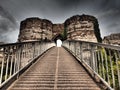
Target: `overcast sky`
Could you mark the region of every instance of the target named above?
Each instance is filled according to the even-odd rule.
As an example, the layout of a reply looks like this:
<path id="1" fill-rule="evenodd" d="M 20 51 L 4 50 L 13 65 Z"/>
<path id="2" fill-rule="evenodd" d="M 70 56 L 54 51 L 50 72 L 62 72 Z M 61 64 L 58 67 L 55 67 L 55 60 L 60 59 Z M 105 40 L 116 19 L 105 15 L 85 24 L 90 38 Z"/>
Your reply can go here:
<path id="1" fill-rule="evenodd" d="M 62 23 L 68 18 L 74 15 L 79 14 L 79 15 L 86 14 L 95 16 L 98 20 L 100 26 L 101 34 L 102 37 L 110 34 L 119 32 L 120 34 L 120 0 L 0 0 L 0 41 L 14 42 L 17 41 L 19 30 L 19 23 L 26 18 L 31 17 L 38 17 L 48 19 L 52 21 L 54 23 Z"/>

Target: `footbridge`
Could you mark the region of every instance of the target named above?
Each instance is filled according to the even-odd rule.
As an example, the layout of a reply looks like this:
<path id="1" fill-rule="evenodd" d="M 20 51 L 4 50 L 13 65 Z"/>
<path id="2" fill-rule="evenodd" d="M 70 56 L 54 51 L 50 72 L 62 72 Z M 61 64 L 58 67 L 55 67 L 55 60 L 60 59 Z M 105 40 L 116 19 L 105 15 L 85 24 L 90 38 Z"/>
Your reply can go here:
<path id="1" fill-rule="evenodd" d="M 114 46 L 105 44 L 88 42 L 82 41 L 64 41 L 62 45 L 62 47 L 56 47 L 55 43 L 53 42 L 31 41 L 32 42 L 13 43 L 0 45 L 0 90 L 120 90 L 120 47 L 118 46 Z"/>

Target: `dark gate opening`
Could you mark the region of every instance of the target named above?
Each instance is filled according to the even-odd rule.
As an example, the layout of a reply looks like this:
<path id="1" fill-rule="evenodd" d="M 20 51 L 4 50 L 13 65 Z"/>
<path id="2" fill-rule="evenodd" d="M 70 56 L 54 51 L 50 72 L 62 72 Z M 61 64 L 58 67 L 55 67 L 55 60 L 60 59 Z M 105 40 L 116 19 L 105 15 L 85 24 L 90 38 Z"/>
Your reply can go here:
<path id="1" fill-rule="evenodd" d="M 57 40 L 59 40 L 59 38 L 62 42 L 64 39 L 62 36 L 62 35 L 59 34 L 57 35 L 53 38 L 53 40 L 57 45 Z"/>

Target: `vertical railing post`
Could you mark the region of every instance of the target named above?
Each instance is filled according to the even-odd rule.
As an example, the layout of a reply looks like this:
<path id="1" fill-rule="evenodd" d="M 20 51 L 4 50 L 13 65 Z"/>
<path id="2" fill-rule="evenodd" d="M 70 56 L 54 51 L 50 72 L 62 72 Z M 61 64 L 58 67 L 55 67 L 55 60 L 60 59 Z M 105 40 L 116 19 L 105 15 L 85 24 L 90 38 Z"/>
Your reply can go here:
<path id="1" fill-rule="evenodd" d="M 41 53 L 43 53 L 43 42 L 41 42 Z"/>
<path id="2" fill-rule="evenodd" d="M 112 73 L 112 78 L 113 88 L 115 88 L 115 79 L 113 67 L 112 58 L 111 50 L 109 48 L 109 53 L 110 61 L 110 65 Z"/>
<path id="3" fill-rule="evenodd" d="M 35 56 L 35 43 L 32 43 L 33 51 L 32 50 L 33 57 L 32 58 L 36 57 Z"/>
<path id="4" fill-rule="evenodd" d="M 119 85 L 119 90 L 120 88 L 120 63 L 118 65 L 118 73 Z M 120 62 L 120 55 L 120 51 L 117 51 L 118 55 L 118 59 L 119 61 L 117 62 Z"/>
<path id="5" fill-rule="evenodd" d="M 70 51 L 70 42 L 68 40 L 68 47 Z"/>
<path id="6" fill-rule="evenodd" d="M 118 59 L 119 59 L 116 51 L 114 49 L 115 59 L 116 67 L 117 71 L 118 81 L 118 87 L 120 90 L 120 72 L 118 63 Z"/>
<path id="7" fill-rule="evenodd" d="M 95 46 L 93 45 L 91 45 L 91 60 L 90 60 L 91 62 L 91 66 L 94 71 L 95 71 L 95 61 L 94 50 Z"/>
<path id="8" fill-rule="evenodd" d="M 74 42 L 74 51 L 76 57 L 76 42 Z"/>
<path id="9" fill-rule="evenodd" d="M 17 65 L 18 69 L 17 72 L 18 70 L 17 78 L 19 78 L 21 66 L 22 62 L 21 64 L 22 54 L 23 47 L 24 43 L 23 45 L 19 45 L 19 49 L 18 56 Z"/>
<path id="10" fill-rule="evenodd" d="M 82 43 L 81 42 L 79 43 L 80 47 L 80 58 L 82 62 L 83 60 L 83 52 Z"/>
<path id="11" fill-rule="evenodd" d="M 41 55 L 42 51 L 41 47 L 42 45 L 40 41 L 40 53 Z"/>
<path id="12" fill-rule="evenodd" d="M 38 49 L 38 55 L 40 55 L 40 43 L 39 41 L 37 47 L 38 47 L 37 51 Z"/>
<path id="13" fill-rule="evenodd" d="M 10 75 L 11 77 L 13 70 L 12 72 L 13 68 L 13 64 L 14 54 L 14 45 L 12 48 L 11 60 L 10 71 Z"/>
<path id="14" fill-rule="evenodd" d="M 74 52 L 74 48 L 73 44 L 75 43 L 71 42 L 72 44 L 72 45 L 71 49 L 72 47 L 71 51 Z"/>
<path id="15" fill-rule="evenodd" d="M 2 51 L 3 56 L 2 61 L 1 71 L 0 82 L 0 86 L 2 84 L 3 78 L 4 65 L 5 59 L 5 47 L 3 47 L 3 53 Z"/>
<path id="16" fill-rule="evenodd" d="M 110 82 L 108 69 L 108 62 L 106 49 L 104 47 L 105 53 L 105 62 L 106 66 L 105 64 L 106 68 L 107 80 L 107 81 L 110 86 Z"/>
<path id="17" fill-rule="evenodd" d="M 98 62 L 97 57 L 97 53 L 96 49 L 94 53 L 95 59 L 95 70 L 98 74 Z"/>
<path id="18" fill-rule="evenodd" d="M 15 56 L 14 59 L 15 57 L 14 64 L 14 69 L 13 73 L 17 72 L 16 71 L 17 63 L 17 55 L 18 51 L 15 52 Z M 16 51 L 18 48 L 18 46 L 16 46 Z"/>
<path id="19" fill-rule="evenodd" d="M 72 42 L 68 41 L 69 43 L 69 47 L 71 52 L 71 43 Z"/>
<path id="20" fill-rule="evenodd" d="M 98 65 L 99 63 L 98 68 L 99 68 L 98 71 L 100 76 L 102 76 L 102 73 L 101 64 L 100 60 L 101 62 L 100 57 L 100 51 L 99 49 L 97 54 L 98 60 Z"/>
<path id="21" fill-rule="evenodd" d="M 102 65 L 101 69 L 102 67 L 102 76 L 105 81 L 105 76 L 104 65 L 104 61 L 103 54 L 102 50 L 100 51 L 101 57 Z M 102 49 L 103 49 L 103 48 L 102 47 Z"/>
<path id="22" fill-rule="evenodd" d="M 10 46 L 8 49 L 7 47 L 7 53 L 6 51 L 7 55 L 6 63 L 7 61 L 6 65 L 6 69 L 5 76 L 5 80 L 7 80 L 8 74 L 9 65 L 8 67 L 9 63 L 10 55 L 10 48 L 11 50 Z"/>

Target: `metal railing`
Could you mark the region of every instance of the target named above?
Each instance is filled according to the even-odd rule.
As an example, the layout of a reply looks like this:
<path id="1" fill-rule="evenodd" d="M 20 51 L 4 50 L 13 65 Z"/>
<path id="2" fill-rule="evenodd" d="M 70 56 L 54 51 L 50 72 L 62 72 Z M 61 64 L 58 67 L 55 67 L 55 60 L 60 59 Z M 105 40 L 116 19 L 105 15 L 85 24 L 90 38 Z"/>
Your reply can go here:
<path id="1" fill-rule="evenodd" d="M 114 90 L 120 90 L 120 47 L 118 46 L 107 45 L 105 44 L 96 43 L 81 41 L 65 41 L 64 43 L 63 41 L 63 46 L 69 50 L 85 67 L 88 70 L 92 77 L 96 79 L 96 81 L 100 83 L 102 81 L 104 85 L 100 85 L 105 89 Z"/>
<path id="2" fill-rule="evenodd" d="M 55 45 L 54 43 L 50 42 L 49 42 L 34 41 L 30 42 L 24 42 L 20 43 L 6 44 L 0 45 L 0 71 L 1 69 L 0 74 L 0 88 L 4 86 L 8 81 L 16 75 L 17 75 L 17 77 L 19 76 L 19 72 L 32 62 L 39 56 L 45 52 L 47 50 Z"/>

